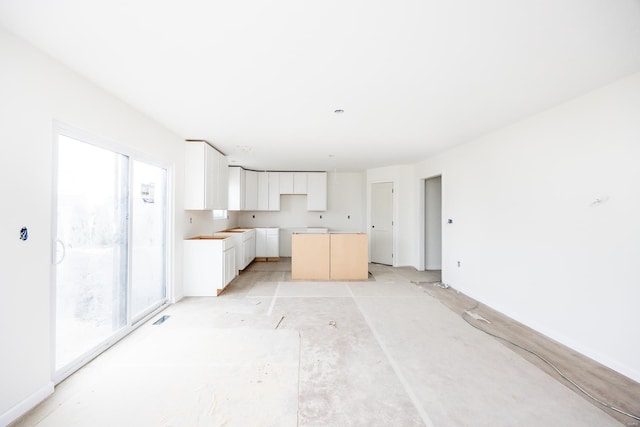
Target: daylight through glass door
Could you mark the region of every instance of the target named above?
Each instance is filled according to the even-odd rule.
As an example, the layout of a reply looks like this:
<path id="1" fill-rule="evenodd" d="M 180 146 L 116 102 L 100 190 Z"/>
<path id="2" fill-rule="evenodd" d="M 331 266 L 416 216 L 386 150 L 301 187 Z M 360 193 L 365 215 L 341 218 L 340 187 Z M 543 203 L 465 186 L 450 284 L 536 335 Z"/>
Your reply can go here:
<path id="1" fill-rule="evenodd" d="M 58 136 L 57 155 L 56 225 L 54 274 L 55 315 L 55 361 L 56 379 L 61 380 L 95 355 L 98 350 L 115 341 L 116 334 L 125 334 L 139 321 L 166 302 L 166 276 L 167 170 L 162 168 L 63 134 Z"/>
<path id="2" fill-rule="evenodd" d="M 56 267 L 55 271 L 56 323 L 55 365 L 57 370 L 67 365 L 98 345 L 127 324 L 126 312 L 128 241 L 126 220 L 128 208 L 128 157 L 80 141 L 60 134 L 58 144 Z"/>
<path id="3" fill-rule="evenodd" d="M 166 211 L 166 170 L 140 161 L 133 161 L 132 220 L 131 312 L 132 318 L 136 320 L 143 316 L 149 311 L 164 302 L 166 294 L 165 283 L 165 263 L 166 251 L 165 247 Z"/>

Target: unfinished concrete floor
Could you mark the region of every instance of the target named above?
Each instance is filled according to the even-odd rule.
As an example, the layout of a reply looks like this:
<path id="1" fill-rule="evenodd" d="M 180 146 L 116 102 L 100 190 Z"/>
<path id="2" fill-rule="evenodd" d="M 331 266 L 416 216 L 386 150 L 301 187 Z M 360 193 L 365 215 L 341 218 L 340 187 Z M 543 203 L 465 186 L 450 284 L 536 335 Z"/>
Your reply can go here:
<path id="1" fill-rule="evenodd" d="M 590 426 L 637 425 L 633 419 L 613 418 L 551 375 L 509 347 L 468 325 L 459 314 L 475 304 L 463 295 L 432 285 L 439 280 L 439 272 L 418 272 L 413 269 L 370 265 L 373 277 L 367 282 L 307 282 L 290 280 L 290 259 L 279 262 L 254 263 L 217 298 L 186 298 L 160 314 L 172 316 L 161 325 L 146 324 L 58 386 L 55 394 L 14 424 L 21 426 L 297 426 Z M 493 331 L 538 346 L 558 359 L 560 367 L 566 365 L 577 381 L 584 379 L 583 368 L 596 373 L 587 378 L 588 384 L 606 395 L 598 396 L 637 412 L 640 399 L 640 386 L 568 351 L 480 305 L 473 310 L 492 322 Z"/>

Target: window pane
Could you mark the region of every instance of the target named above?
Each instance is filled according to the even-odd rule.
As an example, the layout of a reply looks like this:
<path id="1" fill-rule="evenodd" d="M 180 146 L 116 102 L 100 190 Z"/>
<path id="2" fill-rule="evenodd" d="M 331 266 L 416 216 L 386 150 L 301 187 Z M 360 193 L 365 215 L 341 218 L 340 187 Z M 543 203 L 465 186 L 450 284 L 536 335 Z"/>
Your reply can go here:
<path id="1" fill-rule="evenodd" d="M 138 161 L 133 161 L 132 214 L 132 315 L 134 319 L 165 299 L 165 277 L 166 183 L 166 170 Z"/>
<path id="2" fill-rule="evenodd" d="M 56 369 L 63 367 L 93 348 L 126 324 L 126 292 L 127 236 L 126 216 L 127 206 L 127 157 L 65 136 L 60 136 L 58 146 L 57 209 L 56 322 Z"/>

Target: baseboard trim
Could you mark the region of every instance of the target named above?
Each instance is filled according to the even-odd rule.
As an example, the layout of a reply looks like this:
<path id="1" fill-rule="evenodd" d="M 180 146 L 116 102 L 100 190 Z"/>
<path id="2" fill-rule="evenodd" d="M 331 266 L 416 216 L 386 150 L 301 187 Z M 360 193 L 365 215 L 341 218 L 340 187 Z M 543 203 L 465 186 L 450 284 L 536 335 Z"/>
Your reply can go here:
<path id="1" fill-rule="evenodd" d="M 5 426 L 19 418 L 45 399 L 54 392 L 54 383 L 51 381 L 13 407 L 6 412 L 0 415 L 0 426 Z"/>

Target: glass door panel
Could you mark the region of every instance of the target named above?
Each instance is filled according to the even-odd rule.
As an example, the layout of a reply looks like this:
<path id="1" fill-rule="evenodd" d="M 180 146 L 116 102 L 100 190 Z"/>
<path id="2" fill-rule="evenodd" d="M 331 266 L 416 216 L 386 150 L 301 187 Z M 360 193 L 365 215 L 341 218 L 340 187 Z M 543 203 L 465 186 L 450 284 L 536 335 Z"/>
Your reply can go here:
<path id="1" fill-rule="evenodd" d="M 131 309 L 132 319 L 139 318 L 155 307 L 164 302 L 166 294 L 165 248 L 166 234 L 166 170 L 140 161 L 133 161 L 132 212 L 132 222 Z"/>
<path id="2" fill-rule="evenodd" d="M 60 134 L 58 141 L 56 257 L 55 273 L 56 323 L 55 365 L 57 370 L 70 364 L 97 346 L 127 324 L 126 308 L 127 271 L 128 165 L 128 157 L 89 144 Z"/>

